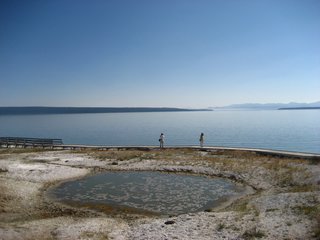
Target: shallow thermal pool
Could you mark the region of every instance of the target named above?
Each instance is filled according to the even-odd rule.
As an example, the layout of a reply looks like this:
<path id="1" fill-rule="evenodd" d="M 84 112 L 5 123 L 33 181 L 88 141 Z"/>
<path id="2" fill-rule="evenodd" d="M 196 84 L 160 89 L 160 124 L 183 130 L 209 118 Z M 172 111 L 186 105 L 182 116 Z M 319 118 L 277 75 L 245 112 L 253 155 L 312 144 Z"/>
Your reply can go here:
<path id="1" fill-rule="evenodd" d="M 241 194 L 244 189 L 225 179 L 191 175 L 158 172 L 136 171 L 129 172 L 123 171 L 121 172 L 108 172 L 65 183 L 54 189 L 49 193 L 56 199 L 63 202 L 73 203 L 104 204 L 109 206 L 131 208 L 138 210 L 164 214 L 177 214 L 201 211 L 217 206 L 227 198 Z"/>

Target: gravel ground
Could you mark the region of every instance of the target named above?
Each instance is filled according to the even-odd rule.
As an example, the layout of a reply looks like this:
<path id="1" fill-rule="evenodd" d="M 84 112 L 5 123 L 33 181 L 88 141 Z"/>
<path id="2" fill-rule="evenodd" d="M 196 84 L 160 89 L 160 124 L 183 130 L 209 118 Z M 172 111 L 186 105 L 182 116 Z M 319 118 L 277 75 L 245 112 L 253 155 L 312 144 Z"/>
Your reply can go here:
<path id="1" fill-rule="evenodd" d="M 204 152 L 192 150 L 138 151 L 119 151 L 93 152 L 10 150 L 0 149 L 0 239 L 155 239 L 280 239 L 320 239 L 320 198 L 319 185 L 320 167 L 319 162 L 300 159 L 282 159 L 250 153 L 242 153 L 223 151 Z M 228 178 L 236 182 L 247 185 L 247 194 L 239 199 L 233 199 L 210 211 L 186 214 L 175 216 L 152 216 L 139 213 L 116 212 L 87 208 L 79 208 L 55 202 L 46 195 L 46 190 L 59 183 L 98 172 L 109 170 L 151 170 L 175 172 L 183 172 L 201 175 L 217 176 Z"/>

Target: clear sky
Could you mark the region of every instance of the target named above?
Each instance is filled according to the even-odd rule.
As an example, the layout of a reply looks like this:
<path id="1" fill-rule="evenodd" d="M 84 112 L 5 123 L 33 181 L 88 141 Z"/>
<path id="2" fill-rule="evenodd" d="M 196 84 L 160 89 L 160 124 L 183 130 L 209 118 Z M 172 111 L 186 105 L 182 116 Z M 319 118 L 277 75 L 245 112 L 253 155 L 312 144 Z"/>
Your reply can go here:
<path id="1" fill-rule="evenodd" d="M 320 100 L 320 0 L 139 0 L 4 0 L 0 0 L 0 106 L 80 106 L 133 107 L 195 107 L 222 106 L 235 103 L 302 102 L 314 102 Z"/>

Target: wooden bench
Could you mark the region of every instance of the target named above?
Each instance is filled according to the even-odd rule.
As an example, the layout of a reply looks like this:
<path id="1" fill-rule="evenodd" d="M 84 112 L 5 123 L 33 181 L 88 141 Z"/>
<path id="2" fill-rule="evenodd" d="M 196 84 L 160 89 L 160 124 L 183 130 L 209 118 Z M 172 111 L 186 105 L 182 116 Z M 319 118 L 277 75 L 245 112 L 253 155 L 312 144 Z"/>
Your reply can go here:
<path id="1" fill-rule="evenodd" d="M 38 138 L 33 138 L 15 137 L 0 137 L 0 147 L 24 147 L 22 148 L 31 147 L 41 147 L 43 148 L 48 147 L 52 148 L 57 145 L 62 145 L 63 143 L 62 139 L 58 139 Z"/>

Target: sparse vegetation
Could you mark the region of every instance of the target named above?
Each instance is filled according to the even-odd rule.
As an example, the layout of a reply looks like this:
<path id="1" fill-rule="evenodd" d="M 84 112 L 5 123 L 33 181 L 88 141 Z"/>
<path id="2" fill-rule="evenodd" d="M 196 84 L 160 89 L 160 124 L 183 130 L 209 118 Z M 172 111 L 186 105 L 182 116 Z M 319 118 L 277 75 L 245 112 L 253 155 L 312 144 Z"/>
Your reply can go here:
<path id="1" fill-rule="evenodd" d="M 35 148 L 1 148 L 0 146 L 0 155 L 5 154 L 17 154 L 26 153 L 30 153 L 45 152 L 50 150 L 51 151 L 58 151 L 56 150 L 49 149 Z"/>
<path id="2" fill-rule="evenodd" d="M 6 211 L 5 208 L 8 202 L 9 202 L 14 199 L 8 194 L 8 190 L 7 187 L 1 184 L 0 185 L 0 193 L 1 191 L 0 200 L 0 213 Z"/>
<path id="3" fill-rule="evenodd" d="M 124 161 L 136 158 L 142 158 L 140 157 L 144 154 L 143 153 L 142 151 L 133 151 L 127 150 L 129 151 L 123 151 L 112 150 L 108 151 L 86 151 L 87 154 L 89 154 L 89 156 L 96 158 L 102 161 L 109 160 L 113 160 Z"/>
<path id="4" fill-rule="evenodd" d="M 316 223 L 314 231 L 314 236 L 315 234 L 316 239 L 320 239 L 320 213 L 318 212 L 315 219 L 316 219 Z"/>
<path id="5" fill-rule="evenodd" d="M 312 218 L 316 218 L 318 213 L 320 212 L 320 205 L 316 206 L 296 206 L 292 208 L 294 212 L 298 215 L 303 214 L 308 216 Z"/>
<path id="6" fill-rule="evenodd" d="M 266 212 L 274 212 L 280 210 L 276 208 L 270 208 L 272 209 L 267 209 Z"/>
<path id="7" fill-rule="evenodd" d="M 309 184 L 305 184 L 301 185 L 297 185 L 293 186 L 292 187 L 288 189 L 288 191 L 293 193 L 296 192 L 312 192 L 317 190 L 317 186 Z"/>
<path id="8" fill-rule="evenodd" d="M 222 223 L 219 223 L 217 227 L 217 231 L 222 231 L 225 227 L 226 226 Z"/>
<path id="9" fill-rule="evenodd" d="M 232 210 L 237 211 L 243 213 L 248 213 L 249 209 L 248 207 L 248 203 L 246 200 L 245 202 L 241 202 L 234 205 L 232 209 Z"/>
<path id="10" fill-rule="evenodd" d="M 265 233 L 261 232 L 263 231 L 257 230 L 257 228 L 255 227 L 251 229 L 244 232 L 245 233 L 241 236 L 246 240 L 249 240 L 257 238 L 261 238 L 265 237 Z"/>

